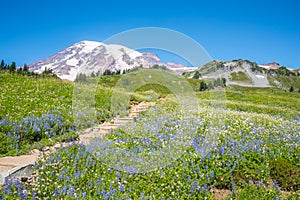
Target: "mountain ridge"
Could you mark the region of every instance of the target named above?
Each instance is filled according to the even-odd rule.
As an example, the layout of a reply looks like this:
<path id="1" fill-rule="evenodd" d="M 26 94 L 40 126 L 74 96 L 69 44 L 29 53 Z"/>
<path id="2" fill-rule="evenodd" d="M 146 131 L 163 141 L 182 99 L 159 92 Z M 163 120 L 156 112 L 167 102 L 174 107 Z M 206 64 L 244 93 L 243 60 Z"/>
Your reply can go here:
<path id="1" fill-rule="evenodd" d="M 275 62 L 267 64 L 258 64 L 252 61 L 239 59 L 239 60 L 226 61 L 214 60 L 204 65 L 199 67 L 195 70 L 184 74 L 190 78 L 202 79 L 207 80 L 212 79 L 225 78 L 227 85 L 238 85 L 248 87 L 289 87 L 295 84 L 300 86 L 300 70 L 287 68 L 282 66 Z"/>
<path id="2" fill-rule="evenodd" d="M 118 44 L 107 44 L 100 42 L 85 40 L 83 40 L 68 47 L 51 56 L 28 65 L 30 71 L 33 71 L 37 73 L 42 73 L 46 70 L 50 70 L 60 78 L 74 81 L 79 74 L 84 74 L 88 76 L 95 74 L 99 75 L 104 74 L 106 70 L 114 72 L 125 73 L 126 71 L 137 67 L 150 68 L 156 65 L 164 66 L 178 74 L 184 74 L 190 78 L 195 77 L 195 73 L 200 74 L 199 79 L 210 79 L 225 78 L 228 85 L 233 84 L 244 86 L 265 87 L 281 87 L 286 83 L 281 83 L 280 79 L 274 76 L 277 75 L 292 76 L 299 76 L 300 70 L 287 68 L 276 62 L 272 62 L 267 64 L 258 64 L 255 62 L 239 59 L 238 60 L 226 61 L 214 60 L 202 66 L 195 68 L 187 67 L 180 63 L 162 62 L 158 55 L 148 52 L 140 52 Z"/>

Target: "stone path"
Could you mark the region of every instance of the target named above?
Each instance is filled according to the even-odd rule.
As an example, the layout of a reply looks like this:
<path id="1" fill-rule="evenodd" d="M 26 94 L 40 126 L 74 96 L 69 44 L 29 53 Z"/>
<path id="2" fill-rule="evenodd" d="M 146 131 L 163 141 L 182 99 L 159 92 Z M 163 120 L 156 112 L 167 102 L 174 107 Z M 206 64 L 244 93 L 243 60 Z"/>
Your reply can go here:
<path id="1" fill-rule="evenodd" d="M 101 137 L 101 135 L 105 134 L 112 131 L 121 126 L 124 125 L 133 119 L 133 118 L 138 116 L 140 112 L 146 111 L 148 107 L 156 105 L 155 104 L 155 102 L 142 102 L 139 104 L 131 107 L 129 116 L 123 117 L 118 117 L 114 118 L 111 122 L 106 122 L 98 126 L 85 130 L 84 133 L 79 136 L 80 140 L 78 140 L 82 142 L 85 144 L 89 143 L 89 141 L 93 138 L 97 137 Z"/>
<path id="2" fill-rule="evenodd" d="M 102 135 L 108 133 L 125 124 L 132 120 L 133 118 L 138 116 L 140 112 L 146 111 L 148 107 L 155 105 L 155 102 L 142 102 L 131 106 L 130 113 L 127 117 L 117 117 L 111 120 L 111 122 L 106 122 L 98 126 L 91 128 L 85 130 L 84 133 L 79 136 L 79 141 L 76 141 L 76 143 L 81 143 L 88 144 L 91 139 Z M 9 176 L 12 173 L 16 171 L 16 169 L 20 169 L 24 166 L 30 165 L 34 163 L 39 157 L 43 153 L 37 150 L 33 150 L 30 154 L 26 155 L 15 156 L 11 157 L 12 156 L 4 157 L 0 158 L 0 184 L 3 183 L 5 177 Z M 67 143 L 57 144 L 51 147 L 46 147 L 43 151 L 49 152 L 54 151 L 59 148 L 70 145 L 71 143 Z"/>

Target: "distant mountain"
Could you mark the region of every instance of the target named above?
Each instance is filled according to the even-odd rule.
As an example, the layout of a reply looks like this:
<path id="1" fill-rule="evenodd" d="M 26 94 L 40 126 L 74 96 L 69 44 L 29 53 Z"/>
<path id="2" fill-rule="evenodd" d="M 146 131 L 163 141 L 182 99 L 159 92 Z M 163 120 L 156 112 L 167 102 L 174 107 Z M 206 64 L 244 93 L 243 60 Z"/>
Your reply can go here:
<path id="1" fill-rule="evenodd" d="M 278 68 L 282 67 L 279 63 L 273 62 L 271 63 L 265 64 L 261 64 L 258 66 L 266 69 L 280 69 Z"/>
<path id="2" fill-rule="evenodd" d="M 299 70 L 291 69 L 286 68 L 282 66 L 275 62 L 267 64 L 263 64 L 259 65 L 257 63 L 246 60 L 240 60 L 242 59 L 224 62 L 216 60 L 210 62 L 205 65 L 199 67 L 195 70 L 191 72 L 186 72 L 185 75 L 191 78 L 196 78 L 208 80 L 210 79 L 225 78 L 227 85 L 237 85 L 251 87 L 289 87 L 293 85 L 300 86 L 300 74 Z"/>
<path id="3" fill-rule="evenodd" d="M 98 74 L 96 73 L 102 74 L 105 70 L 116 71 L 123 71 L 137 67 L 142 66 L 145 68 L 149 68 L 155 65 L 165 66 L 165 67 L 178 73 L 189 71 L 192 69 L 180 64 L 170 63 L 163 63 L 156 54 L 148 53 L 141 53 L 123 46 L 114 44 L 107 44 L 91 41 L 81 41 L 49 57 L 31 64 L 28 66 L 30 71 L 41 73 L 46 70 L 44 69 L 50 70 L 60 78 L 74 81 L 77 75 L 81 73 L 89 75 L 93 73 Z"/>

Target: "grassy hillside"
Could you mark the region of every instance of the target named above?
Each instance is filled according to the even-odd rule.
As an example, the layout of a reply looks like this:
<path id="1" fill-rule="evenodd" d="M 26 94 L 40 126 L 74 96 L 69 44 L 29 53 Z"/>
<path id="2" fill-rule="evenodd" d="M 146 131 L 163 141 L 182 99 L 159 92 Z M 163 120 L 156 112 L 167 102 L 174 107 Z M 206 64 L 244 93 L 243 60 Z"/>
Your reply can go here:
<path id="1" fill-rule="evenodd" d="M 300 93 L 296 92 L 287 92 L 282 89 L 272 88 L 255 88 L 249 87 L 231 86 L 226 88 L 226 107 L 232 110 L 250 112 L 265 114 L 268 114 L 289 119 L 299 118 L 300 110 Z M 210 99 L 211 93 L 214 93 L 214 91 L 207 91 L 205 92 L 198 92 L 197 95 L 199 97 L 202 104 L 209 104 L 211 100 Z"/>
<path id="2" fill-rule="evenodd" d="M 295 90 L 299 90 L 300 88 L 300 77 L 277 76 L 269 76 L 268 79 L 271 85 L 275 86 L 273 87 L 278 87 L 278 81 L 279 83 L 279 87 L 281 87 L 285 89 L 289 89 L 292 85 L 295 89 Z"/>
<path id="3" fill-rule="evenodd" d="M 241 71 L 237 72 L 234 72 L 230 73 L 230 79 L 231 81 L 242 82 L 251 84 L 253 82 L 251 78 L 243 72 Z"/>
<path id="4" fill-rule="evenodd" d="M 42 114 L 49 113 L 52 111 L 58 112 L 66 116 L 71 109 L 72 95 L 73 84 L 69 82 L 53 78 L 38 78 L 27 76 L 22 76 L 7 74 L 0 74 L 0 85 L 1 89 L 0 98 L 0 119 L 5 119 L 10 121 L 15 120 L 21 120 L 23 117 L 30 116 L 40 117 Z"/>

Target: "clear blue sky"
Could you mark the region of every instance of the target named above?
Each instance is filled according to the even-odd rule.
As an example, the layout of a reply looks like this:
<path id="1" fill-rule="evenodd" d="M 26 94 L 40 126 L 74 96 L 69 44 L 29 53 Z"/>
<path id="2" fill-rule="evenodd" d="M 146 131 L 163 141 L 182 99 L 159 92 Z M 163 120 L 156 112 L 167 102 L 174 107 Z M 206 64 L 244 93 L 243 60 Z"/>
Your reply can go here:
<path id="1" fill-rule="evenodd" d="M 197 1 L 166 1 L 160 0 L 142 1 L 118 0 L 110 1 L 88 1 L 59 1 L 55 0 L 49 1 L 28 1 L 2 0 L 0 6 L 0 58 L 8 62 L 15 61 L 20 65 L 33 62 L 51 55 L 81 40 L 89 40 L 102 41 L 114 34 L 130 29 L 141 27 L 160 27 L 169 28 L 183 33 L 195 39 L 206 49 L 213 59 L 228 60 L 241 58 L 263 63 L 275 61 L 289 67 L 300 67 L 300 1 L 294 0 L 274 1 L 252 0 L 237 0 L 217 1 L 213 0 Z"/>

